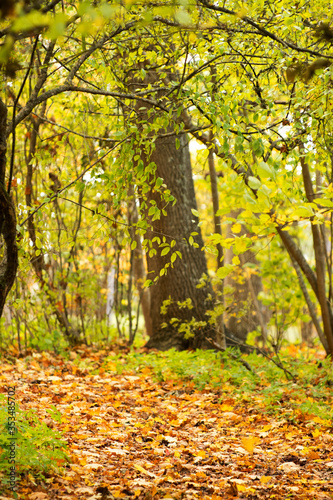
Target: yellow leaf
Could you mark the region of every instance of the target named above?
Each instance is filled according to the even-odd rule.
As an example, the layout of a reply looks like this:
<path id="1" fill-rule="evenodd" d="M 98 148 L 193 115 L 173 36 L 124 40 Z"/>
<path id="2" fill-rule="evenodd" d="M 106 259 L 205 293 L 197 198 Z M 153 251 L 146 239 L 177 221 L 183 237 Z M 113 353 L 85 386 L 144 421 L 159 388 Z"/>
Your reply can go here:
<path id="1" fill-rule="evenodd" d="M 197 37 L 195 33 L 191 32 L 189 36 L 189 40 L 191 43 L 195 43 L 193 42 L 197 41 Z"/>
<path id="2" fill-rule="evenodd" d="M 231 230 L 232 232 L 237 234 L 240 233 L 241 229 L 241 224 L 239 223 L 235 223 L 231 228 Z"/>
<path id="3" fill-rule="evenodd" d="M 117 372 L 117 367 L 116 363 L 112 362 L 108 362 L 107 365 L 107 370 L 108 370 L 112 371 Z"/>
<path id="4" fill-rule="evenodd" d="M 262 430 L 262 432 L 266 432 L 271 429 L 271 425 L 265 425 Z"/>
<path id="5" fill-rule="evenodd" d="M 249 436 L 251 437 L 246 437 L 242 438 L 242 447 L 247 451 L 250 453 L 253 453 L 255 447 L 259 440 L 255 437 L 253 436 Z"/>
<path id="6" fill-rule="evenodd" d="M 200 450 L 199 452 L 195 454 L 197 457 L 205 458 L 206 456 L 206 454 L 204 450 Z"/>
<path id="7" fill-rule="evenodd" d="M 327 421 L 319 417 L 313 417 L 313 422 L 321 424 L 327 424 Z"/>
<path id="8" fill-rule="evenodd" d="M 320 436 L 323 434 L 321 433 L 323 432 L 319 431 L 319 429 L 315 429 L 312 433 L 313 438 L 315 438 L 315 439 Z"/>
<path id="9" fill-rule="evenodd" d="M 226 404 L 222 404 L 220 408 L 221 411 L 224 412 L 228 412 L 233 410 L 234 408 L 233 406 Z"/>
<path id="10" fill-rule="evenodd" d="M 265 484 L 271 480 L 273 478 L 270 476 L 263 476 L 260 478 L 260 482 L 264 484 Z"/>
<path id="11" fill-rule="evenodd" d="M 239 492 L 244 491 L 248 490 L 247 489 L 247 487 L 241 484 L 237 484 L 237 488 Z"/>
<path id="12" fill-rule="evenodd" d="M 143 368 L 142 367 L 141 372 L 142 374 L 148 376 L 146 375 L 150 375 L 152 370 L 151 369 L 151 368 L 147 366 Z"/>
<path id="13" fill-rule="evenodd" d="M 238 265 L 240 264 L 240 260 L 238 256 L 234 256 L 232 260 L 232 264 L 234 265 Z"/>
<path id="14" fill-rule="evenodd" d="M 136 464 L 134 464 L 134 468 L 135 468 L 139 471 L 145 474 L 151 476 L 149 477 L 154 477 L 156 476 L 152 473 L 148 471 L 141 466 Z"/>

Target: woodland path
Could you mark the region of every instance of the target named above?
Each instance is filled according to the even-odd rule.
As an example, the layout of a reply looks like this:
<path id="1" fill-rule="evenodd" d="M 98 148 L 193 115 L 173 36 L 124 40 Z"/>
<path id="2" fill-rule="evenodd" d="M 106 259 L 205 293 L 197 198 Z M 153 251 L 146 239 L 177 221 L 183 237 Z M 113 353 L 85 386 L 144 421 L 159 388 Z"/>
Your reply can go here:
<path id="1" fill-rule="evenodd" d="M 19 484 L 18 499 L 36 500 L 159 499 L 205 499 L 209 500 L 250 499 L 262 499 L 333 500 L 333 438 L 328 428 L 307 418 L 294 422 L 287 413 L 278 419 L 272 418 L 261 411 L 260 400 L 237 402 L 229 390 L 217 392 L 195 390 L 190 381 L 186 384 L 173 381 L 153 382 L 148 369 L 136 374 L 115 375 L 113 363 L 102 367 L 103 355 L 87 353 L 95 364 L 96 370 L 78 368 L 73 361 L 46 354 L 35 354 L 28 363 L 26 359 L 17 360 L 15 365 L 3 363 L 0 369 L 1 386 L 16 384 L 16 399 L 22 409 L 34 408 L 48 426 L 61 430 L 69 445 L 70 462 L 60 475 L 53 475 L 34 485 L 32 475 L 23 476 Z M 45 410 L 53 405 L 63 414 L 61 423 L 54 422 Z M 13 498 L 7 491 L 0 498 Z"/>

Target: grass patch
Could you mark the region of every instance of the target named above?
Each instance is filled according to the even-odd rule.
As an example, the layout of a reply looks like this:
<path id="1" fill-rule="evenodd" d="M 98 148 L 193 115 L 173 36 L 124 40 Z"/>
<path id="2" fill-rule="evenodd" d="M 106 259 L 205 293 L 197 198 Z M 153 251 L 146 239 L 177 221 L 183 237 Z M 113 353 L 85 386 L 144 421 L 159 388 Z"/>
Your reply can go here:
<path id="1" fill-rule="evenodd" d="M 142 373 L 150 376 L 158 382 L 173 381 L 177 384 L 183 382 L 186 387 L 194 390 L 211 390 L 227 393 L 240 401 L 256 398 L 264 412 L 285 418 L 286 410 L 291 419 L 314 417 L 329 426 L 333 418 L 332 397 L 333 375 L 333 367 L 331 359 L 318 359 L 315 351 L 311 351 L 306 347 L 290 345 L 283 348 L 279 355 L 279 360 L 295 378 L 293 380 L 287 379 L 283 371 L 270 360 L 254 352 L 243 356 L 257 374 L 255 376 L 250 372 L 238 361 L 229 356 L 228 350 L 224 353 L 207 350 L 199 350 L 192 352 L 170 350 L 166 352 L 145 352 L 132 349 L 128 354 L 113 354 L 104 360 L 103 369 L 119 373 L 130 372 Z"/>

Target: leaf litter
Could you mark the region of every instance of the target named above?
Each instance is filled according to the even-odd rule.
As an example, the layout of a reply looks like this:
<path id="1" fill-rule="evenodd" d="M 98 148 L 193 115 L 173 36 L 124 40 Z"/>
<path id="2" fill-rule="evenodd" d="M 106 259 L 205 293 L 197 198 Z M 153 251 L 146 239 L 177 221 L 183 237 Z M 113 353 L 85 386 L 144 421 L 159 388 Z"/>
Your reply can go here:
<path id="1" fill-rule="evenodd" d="M 75 362 L 47 353 L 33 355 L 33 360 L 19 359 L 15 365 L 3 363 L 0 368 L 1 386 L 16 385 L 16 400 L 22 409 L 36 409 L 39 419 L 62 433 L 68 444 L 69 462 L 57 473 L 52 471 L 41 479 L 34 479 L 32 471 L 21 476 L 18 485 L 18 498 L 32 500 L 165 499 L 208 499 L 212 500 L 247 499 L 266 499 L 333 500 L 333 447 L 332 422 L 310 415 L 299 414 L 297 420 L 292 420 L 287 410 L 281 405 L 279 418 L 270 416 L 263 409 L 261 399 L 254 396 L 243 400 L 236 398 L 230 390 L 207 389 L 197 390 L 190 381 L 172 380 L 156 382 L 147 367 L 137 373 L 131 372 L 118 374 L 100 369 L 98 374 L 88 368 L 79 369 Z M 97 357 L 88 347 L 85 351 L 87 366 Z M 7 489 L 0 498 L 14 498 Z M 52 408 L 56 408 L 57 419 Z"/>

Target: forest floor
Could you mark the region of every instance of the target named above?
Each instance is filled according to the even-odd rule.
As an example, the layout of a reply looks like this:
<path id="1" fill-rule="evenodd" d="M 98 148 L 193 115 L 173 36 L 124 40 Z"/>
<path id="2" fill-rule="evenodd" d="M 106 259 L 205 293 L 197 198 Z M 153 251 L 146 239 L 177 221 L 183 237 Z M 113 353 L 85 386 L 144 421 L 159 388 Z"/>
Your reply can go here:
<path id="1" fill-rule="evenodd" d="M 148 368 L 133 372 L 118 374 L 102 367 L 105 356 L 87 349 L 83 357 L 94 364 L 94 370 L 78 368 L 74 360 L 43 353 L 20 359 L 13 363 L 2 361 L 0 369 L 1 386 L 16 386 L 16 401 L 23 410 L 35 409 L 40 420 L 50 428 L 59 430 L 67 441 L 69 461 L 61 470 L 36 479 L 32 473 L 21 476 L 18 482 L 17 499 L 37 500 L 160 499 L 205 499 L 209 500 L 250 499 L 307 499 L 333 500 L 333 443 L 332 424 L 318 417 L 299 414 L 297 419 L 292 418 L 286 402 L 280 401 L 281 410 L 278 415 L 270 415 L 262 409 L 262 400 L 256 395 L 242 399 L 234 397 L 231 388 L 197 390 L 190 381 L 154 381 Z M 61 413 L 61 422 L 56 422 L 47 410 L 53 406 Z M 14 498 L 11 492 L 2 489 L 0 499 Z"/>

